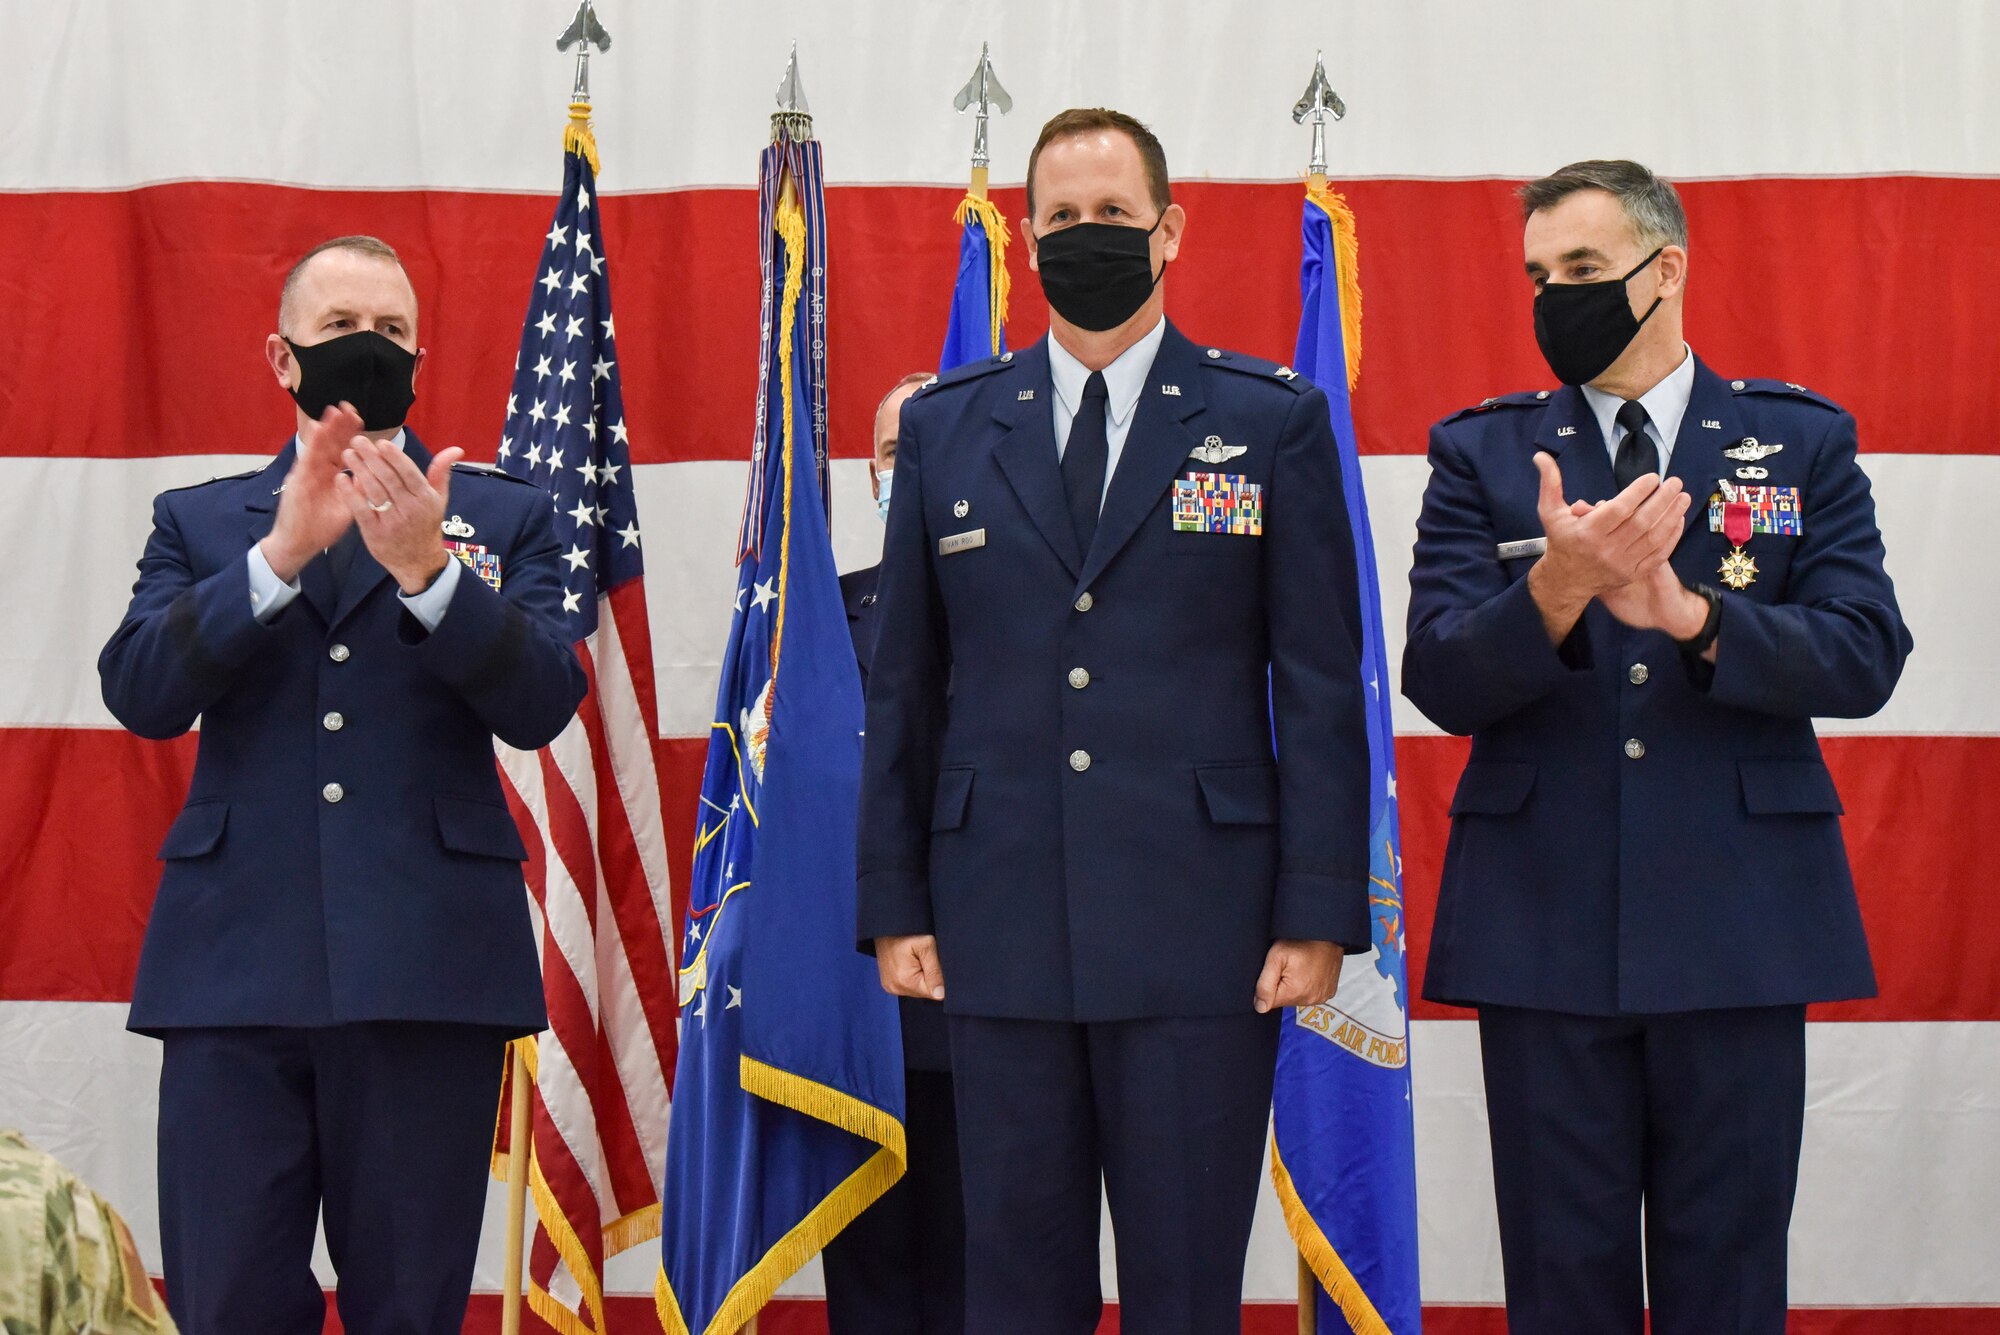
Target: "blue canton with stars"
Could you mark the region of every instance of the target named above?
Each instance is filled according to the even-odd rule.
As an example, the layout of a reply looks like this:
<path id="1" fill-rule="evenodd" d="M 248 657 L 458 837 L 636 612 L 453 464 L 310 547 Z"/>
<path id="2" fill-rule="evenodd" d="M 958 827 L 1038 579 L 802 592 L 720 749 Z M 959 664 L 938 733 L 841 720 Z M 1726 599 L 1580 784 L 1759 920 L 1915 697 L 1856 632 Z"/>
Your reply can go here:
<path id="1" fill-rule="evenodd" d="M 583 640 L 598 628 L 598 598 L 643 573 L 628 440 L 616 361 L 615 329 L 591 166 L 579 152 L 566 153 L 564 191 L 545 245 L 519 350 L 497 460 L 500 469 L 538 485 L 550 496 L 564 564 L 566 624 L 574 640 Z"/>

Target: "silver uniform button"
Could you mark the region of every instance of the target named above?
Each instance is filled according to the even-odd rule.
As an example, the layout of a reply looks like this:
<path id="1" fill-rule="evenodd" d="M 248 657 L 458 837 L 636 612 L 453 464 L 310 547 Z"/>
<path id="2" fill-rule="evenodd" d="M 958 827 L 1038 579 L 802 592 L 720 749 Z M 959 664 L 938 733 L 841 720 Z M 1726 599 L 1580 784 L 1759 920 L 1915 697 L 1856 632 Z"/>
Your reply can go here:
<path id="1" fill-rule="evenodd" d="M 1538 400 L 1545 400 L 1549 398 L 1551 392 L 1547 390 L 1543 390 L 1538 392 L 1536 396 Z"/>
<path id="2" fill-rule="evenodd" d="M 1069 757 L 1069 763 L 1072 770 L 1080 773 L 1085 771 L 1092 765 L 1092 759 L 1087 751 L 1079 749 L 1072 752 Z"/>
<path id="3" fill-rule="evenodd" d="M 337 643 L 329 647 L 328 653 L 331 660 L 337 663 L 344 663 L 350 658 L 349 648 L 344 643 Z"/>
<path id="4" fill-rule="evenodd" d="M 1207 357 L 1211 359 L 1220 359 L 1223 355 L 1220 350 L 1211 348 L 1207 352 Z"/>
<path id="5" fill-rule="evenodd" d="M 332 732 L 342 730 L 345 722 L 344 717 L 339 711 L 330 711 L 324 715 L 322 722 L 325 730 Z"/>
<path id="6" fill-rule="evenodd" d="M 344 787 L 336 782 L 330 782 L 323 787 L 322 794 L 327 803 L 338 803 L 344 799 Z"/>
<path id="7" fill-rule="evenodd" d="M 1074 689 L 1081 690 L 1088 686 L 1091 680 L 1090 672 L 1079 667 L 1071 670 L 1068 675 L 1067 681 Z"/>
<path id="8" fill-rule="evenodd" d="M 1649 680 L 1650 674 L 1648 666 L 1643 663 L 1635 663 L 1628 669 L 1628 680 L 1634 685 L 1643 685 Z"/>
<path id="9" fill-rule="evenodd" d="M 1094 599 L 1091 593 L 1087 591 L 1078 597 L 1073 605 L 1077 612 L 1089 612 L 1094 605 Z"/>
<path id="10" fill-rule="evenodd" d="M 1633 760 L 1642 759 L 1646 753 L 1646 747 L 1642 740 L 1635 738 L 1627 740 L 1624 745 L 1624 751 L 1627 757 Z"/>
<path id="11" fill-rule="evenodd" d="M 1742 392 L 1746 387 L 1746 382 L 1742 380 L 1736 380 L 1731 382 L 1731 388 L 1735 391 Z"/>

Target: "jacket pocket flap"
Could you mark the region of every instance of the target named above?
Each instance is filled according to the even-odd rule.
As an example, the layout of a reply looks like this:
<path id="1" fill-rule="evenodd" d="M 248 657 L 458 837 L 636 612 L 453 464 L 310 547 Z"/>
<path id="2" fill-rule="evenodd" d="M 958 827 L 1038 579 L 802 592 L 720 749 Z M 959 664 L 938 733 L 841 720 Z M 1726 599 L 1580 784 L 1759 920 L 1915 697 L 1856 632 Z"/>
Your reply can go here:
<path id="1" fill-rule="evenodd" d="M 939 832 L 959 829 L 964 823 L 975 772 L 972 767 L 951 767 L 940 770 L 935 793 L 930 829 Z"/>
<path id="2" fill-rule="evenodd" d="M 1746 811 L 1751 814 L 1842 814 L 1844 810 L 1831 776 L 1823 762 L 1816 760 L 1744 760 L 1739 762 L 1739 773 Z"/>
<path id="3" fill-rule="evenodd" d="M 202 856 L 214 850 L 220 841 L 225 829 L 229 804 L 224 801 L 202 801 L 187 805 L 175 819 L 156 855 L 161 860 L 192 858 Z"/>
<path id="4" fill-rule="evenodd" d="M 1465 814 L 1509 815 L 1520 811 L 1537 779 L 1537 766 L 1531 763 L 1495 761 L 1472 761 L 1466 766 L 1456 790 L 1450 814 L 1454 816 Z"/>
<path id="5" fill-rule="evenodd" d="M 1197 767 L 1196 776 L 1211 820 L 1217 824 L 1276 824 L 1278 819 L 1278 776 L 1275 764 L 1249 764 Z"/>
<path id="6" fill-rule="evenodd" d="M 511 813 L 505 806 L 475 799 L 439 796 L 434 798 L 434 808 L 440 838 L 445 848 L 458 852 L 524 862 L 528 854 Z"/>

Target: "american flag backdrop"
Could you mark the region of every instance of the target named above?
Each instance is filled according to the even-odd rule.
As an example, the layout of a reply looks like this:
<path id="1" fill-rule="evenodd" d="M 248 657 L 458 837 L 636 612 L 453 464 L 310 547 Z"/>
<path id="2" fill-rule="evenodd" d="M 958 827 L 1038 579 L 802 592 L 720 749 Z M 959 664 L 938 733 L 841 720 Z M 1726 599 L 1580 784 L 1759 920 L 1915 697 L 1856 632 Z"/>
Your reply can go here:
<path id="1" fill-rule="evenodd" d="M 534 1087 L 530 1189 L 537 1225 L 527 1268 L 531 1309 L 562 1332 L 605 1332 L 602 1270 L 607 1257 L 658 1236 L 670 1084 L 677 1054 L 674 970 L 668 943 L 675 931 L 654 747 L 658 716 L 643 581 L 643 562 L 603 234 L 593 196 L 595 144 L 586 137 L 565 152 L 564 185 L 536 272 L 497 455 L 498 466 L 548 493 L 566 568 L 563 608 L 591 687 L 576 717 L 551 746 L 533 754 L 495 743 L 517 821 L 531 836 L 527 877 L 535 908 L 550 1026 L 530 1047 Z"/>
<path id="2" fill-rule="evenodd" d="M 607 737 L 609 667 L 650 644 L 666 865 L 686 885 L 701 773 L 738 572 L 734 562 L 760 373 L 757 158 L 795 37 L 818 133 L 840 149 L 826 188 L 832 544 L 842 571 L 872 564 L 880 548 L 868 481 L 869 413 L 903 373 L 935 366 L 949 310 L 973 126 L 951 100 L 985 43 L 1016 105 L 991 121 L 993 200 L 1019 221 L 1028 152 L 1043 119 L 1066 106 L 1114 105 L 1158 130 L 1187 212 L 1182 254 L 1166 276 L 1168 314 L 1194 339 L 1289 360 L 1299 323 L 1300 181 L 1310 135 L 1289 119 L 1320 47 L 1348 115 L 1328 132 L 1332 174 L 1364 228 L 1366 371 L 1352 396 L 1384 604 L 1411 989 L 1421 985 L 1453 790 L 1467 754 L 1397 695 L 1408 563 L 1423 486 L 1425 427 L 1486 397 L 1554 383 L 1537 352 L 1522 269 L 1519 182 L 1581 157 L 1638 158 L 1679 182 L 1692 227 L 1688 332 L 1721 373 L 1796 380 L 1853 410 L 1889 562 L 1917 647 L 1893 699 L 1878 717 L 1823 726 L 1882 995 L 1814 1010 L 1793 1256 L 1794 1335 L 1996 1335 L 2000 1303 L 2000 9 L 1986 0 L 768 0 L 754 10 L 693 0 L 597 0 L 617 47 L 591 65 L 605 193 L 592 186 L 582 257 L 549 239 L 571 65 L 550 43 L 576 0 L 345 0 L 341 5 L 0 0 L 0 1112 L 107 1192 L 158 1265 L 153 1176 L 158 1044 L 122 1032 L 142 927 L 158 880 L 153 854 L 186 794 L 194 742 L 150 743 L 118 730 L 99 699 L 92 664 L 126 604 L 153 494 L 263 464 L 293 429 L 260 347 L 273 328 L 279 283 L 295 257 L 323 238 L 368 231 L 406 257 L 428 350 L 411 421 L 434 446 L 515 456 L 544 486 L 561 475 L 558 529 L 586 553 L 599 635 L 590 650 Z M 1497 1335 L 1505 1327 L 1477 1039 L 1470 1013 L 1414 1000 L 1409 1011 L 1422 1301 L 1427 1335 Z M 1245 1329 L 1290 1331 L 1297 1263 L 1274 1195 L 1261 1203 L 1245 1281 Z M 657 1249 L 641 1245 L 606 1261 L 606 1317 L 615 1335 L 655 1330 Z M 529 426 L 575 438 L 598 361 L 599 442 L 631 467 L 590 488 L 576 469 L 590 440 L 525 466 Z M 617 277 L 617 323 L 561 378 L 592 257 Z M 763 1315 L 762 1335 L 794 1335 L 822 1320 L 809 1265 Z M 472 1328 L 496 1329 L 502 1186 L 494 1183 Z M 1024 246 L 1012 246 L 1009 346 L 1046 327 Z M 608 494 L 630 485 L 643 533 L 644 581 L 608 586 L 627 517 Z M 644 810 L 591 762 L 532 790 Z M 584 525 L 574 514 L 586 489 L 616 522 Z M 563 1049 L 580 1072 L 614 1066 L 592 1048 Z M 533 343 L 514 366 L 531 283 Z M 1715 931 L 1738 930 L 1717 890 Z"/>

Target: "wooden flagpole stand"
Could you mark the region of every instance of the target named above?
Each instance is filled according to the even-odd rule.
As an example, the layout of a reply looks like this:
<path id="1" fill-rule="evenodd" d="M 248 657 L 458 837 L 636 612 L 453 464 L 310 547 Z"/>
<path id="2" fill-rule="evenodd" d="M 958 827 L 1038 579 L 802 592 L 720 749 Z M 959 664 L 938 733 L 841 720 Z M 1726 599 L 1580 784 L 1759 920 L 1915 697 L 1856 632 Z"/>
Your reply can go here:
<path id="1" fill-rule="evenodd" d="M 1321 1289 L 1316 1274 L 1301 1254 L 1298 1259 L 1298 1308 L 1297 1327 L 1298 1335 L 1317 1335 L 1317 1297 Z"/>
<path id="2" fill-rule="evenodd" d="M 520 1335 L 522 1319 L 525 1209 L 531 1144 L 531 1090 L 526 1061 L 520 1040 L 509 1044 L 511 1090 L 505 1255 L 503 1275 L 501 1327 L 502 1335 Z"/>

